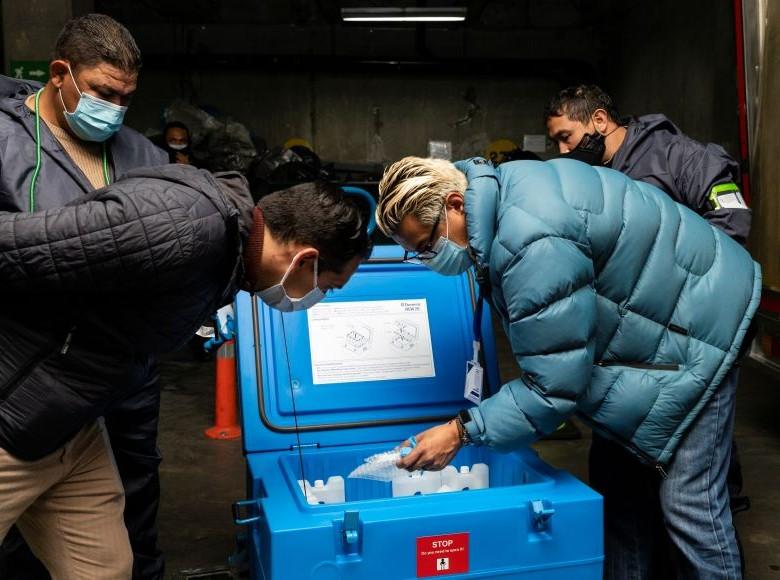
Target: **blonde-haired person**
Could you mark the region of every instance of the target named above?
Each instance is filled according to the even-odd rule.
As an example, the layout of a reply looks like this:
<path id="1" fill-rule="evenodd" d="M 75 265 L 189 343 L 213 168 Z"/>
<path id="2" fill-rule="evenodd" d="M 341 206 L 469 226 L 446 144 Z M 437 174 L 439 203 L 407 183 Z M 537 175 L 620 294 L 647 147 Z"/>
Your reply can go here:
<path id="1" fill-rule="evenodd" d="M 500 317 L 522 373 L 481 404 L 459 414 L 456 419 L 417 435 L 417 446 L 399 465 L 408 469 L 443 469 L 463 444 L 487 445 L 502 451 L 522 447 L 547 434 L 575 411 L 597 431 L 626 448 L 647 470 L 649 480 L 658 481 L 655 500 L 660 503 L 666 530 L 678 550 L 679 577 L 740 578 L 741 570 L 725 484 L 734 414 L 734 384 L 723 380 L 735 362 L 761 293 L 760 268 L 739 244 L 654 187 L 605 168 L 595 168 L 573 160 L 511 162 L 494 168 L 481 158 L 457 163 L 408 157 L 390 166 L 381 181 L 376 223 L 414 258 L 443 275 L 458 275 L 474 265 L 480 272 L 493 312 Z M 649 571 L 652 548 L 637 541 L 636 561 Z"/>

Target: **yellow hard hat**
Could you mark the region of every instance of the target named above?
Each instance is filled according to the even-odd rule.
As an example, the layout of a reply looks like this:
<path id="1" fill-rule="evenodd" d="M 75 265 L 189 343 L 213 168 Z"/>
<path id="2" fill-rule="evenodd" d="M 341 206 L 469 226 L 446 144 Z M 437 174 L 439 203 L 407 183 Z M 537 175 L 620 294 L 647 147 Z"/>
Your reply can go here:
<path id="1" fill-rule="evenodd" d="M 485 150 L 485 158 L 496 164 L 500 164 L 503 160 L 504 154 L 512 151 L 518 148 L 518 145 L 509 139 L 499 139 L 492 142 Z"/>
<path id="2" fill-rule="evenodd" d="M 292 137 L 286 141 L 283 145 L 283 149 L 289 149 L 295 146 L 302 146 L 307 148 L 313 152 L 313 147 L 310 142 L 305 139 L 297 137 Z"/>

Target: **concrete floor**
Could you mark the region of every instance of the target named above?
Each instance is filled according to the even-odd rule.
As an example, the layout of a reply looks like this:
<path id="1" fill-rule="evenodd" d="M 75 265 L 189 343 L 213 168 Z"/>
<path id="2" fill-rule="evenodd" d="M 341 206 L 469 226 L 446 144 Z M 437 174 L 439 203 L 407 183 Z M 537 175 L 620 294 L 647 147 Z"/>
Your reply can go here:
<path id="1" fill-rule="evenodd" d="M 232 524 L 231 502 L 244 497 L 244 468 L 240 441 L 212 441 L 203 437 L 203 430 L 211 424 L 213 410 L 214 362 L 193 362 L 187 351 L 165 359 L 163 366 L 163 398 L 160 443 L 164 458 L 162 466 L 162 505 L 160 515 L 160 544 L 167 556 L 168 578 L 182 578 L 181 570 L 224 567 L 235 546 L 235 535 L 241 531 Z M 738 515 L 737 524 L 746 551 L 748 580 L 780 580 L 780 425 L 780 381 L 749 365 L 742 372 L 738 401 L 736 432 L 744 468 L 745 490 L 752 502 L 752 510 Z M 582 480 L 587 481 L 586 461 L 590 434 L 583 428 L 584 438 L 571 441 L 544 441 L 535 445 L 543 458 L 553 465 L 572 472 Z M 502 376 L 505 380 L 515 374 L 515 367 L 504 342 L 500 340 L 499 345 Z"/>

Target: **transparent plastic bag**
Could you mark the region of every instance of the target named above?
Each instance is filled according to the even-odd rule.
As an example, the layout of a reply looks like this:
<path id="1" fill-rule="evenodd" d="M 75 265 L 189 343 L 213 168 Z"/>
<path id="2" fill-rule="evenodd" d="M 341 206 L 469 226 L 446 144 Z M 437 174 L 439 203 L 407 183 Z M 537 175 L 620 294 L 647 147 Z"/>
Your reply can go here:
<path id="1" fill-rule="evenodd" d="M 376 454 L 366 458 L 363 464 L 354 469 L 348 476 L 348 478 L 355 478 L 386 482 L 390 482 L 400 475 L 408 474 L 406 471 L 397 467 L 396 463 L 411 452 L 411 447 L 403 447 Z"/>

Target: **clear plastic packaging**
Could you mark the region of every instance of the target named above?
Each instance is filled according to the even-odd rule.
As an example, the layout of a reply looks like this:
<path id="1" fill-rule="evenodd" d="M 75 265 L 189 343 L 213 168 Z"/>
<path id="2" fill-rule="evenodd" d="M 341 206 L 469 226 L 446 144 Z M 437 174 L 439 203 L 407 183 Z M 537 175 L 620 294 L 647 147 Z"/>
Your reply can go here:
<path id="1" fill-rule="evenodd" d="M 358 478 L 386 482 L 391 482 L 395 478 L 408 473 L 404 470 L 397 467 L 396 465 L 400 460 L 404 456 L 409 453 L 408 448 L 396 449 L 376 454 L 365 459 L 363 464 L 359 466 L 349 474 L 348 478 Z"/>

